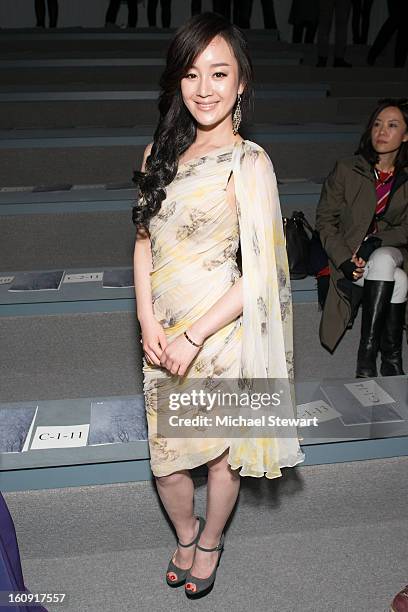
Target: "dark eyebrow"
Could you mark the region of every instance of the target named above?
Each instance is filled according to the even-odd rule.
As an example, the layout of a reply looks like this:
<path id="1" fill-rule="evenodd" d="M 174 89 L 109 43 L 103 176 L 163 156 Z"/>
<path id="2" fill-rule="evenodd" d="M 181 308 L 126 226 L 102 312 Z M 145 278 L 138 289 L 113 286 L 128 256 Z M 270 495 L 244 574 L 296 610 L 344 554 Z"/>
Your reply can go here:
<path id="1" fill-rule="evenodd" d="M 215 67 L 226 66 L 230 66 L 230 64 L 223 62 L 219 62 L 221 63 L 215 63 L 210 65 L 210 67 Z M 198 68 L 194 65 L 192 65 L 191 68 Z"/>

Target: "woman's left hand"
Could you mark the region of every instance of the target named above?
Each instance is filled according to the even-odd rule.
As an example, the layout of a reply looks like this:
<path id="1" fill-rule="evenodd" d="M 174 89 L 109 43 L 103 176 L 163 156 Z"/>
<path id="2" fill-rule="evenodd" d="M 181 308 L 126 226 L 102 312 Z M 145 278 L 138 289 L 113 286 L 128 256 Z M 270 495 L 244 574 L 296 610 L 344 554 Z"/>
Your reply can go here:
<path id="1" fill-rule="evenodd" d="M 181 334 L 172 341 L 168 343 L 167 347 L 163 351 L 160 360 L 161 366 L 167 369 L 171 374 L 176 375 L 183 376 L 192 361 L 199 351 L 201 347 L 196 347 L 189 342 L 184 336 L 184 334 Z M 196 339 L 194 340 L 198 343 Z"/>

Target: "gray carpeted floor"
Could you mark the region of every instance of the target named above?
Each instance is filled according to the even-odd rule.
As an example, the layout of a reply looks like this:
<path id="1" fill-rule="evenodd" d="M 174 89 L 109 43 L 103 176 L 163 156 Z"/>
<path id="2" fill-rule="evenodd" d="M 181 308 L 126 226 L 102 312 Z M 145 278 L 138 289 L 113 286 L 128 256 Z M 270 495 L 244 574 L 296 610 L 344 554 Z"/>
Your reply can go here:
<path id="1" fill-rule="evenodd" d="M 149 482 L 11 493 L 5 495 L 17 529 L 26 583 L 34 591 L 67 592 L 68 605 L 49 607 L 50 612 L 121 612 L 125 610 L 155 611 L 182 610 L 311 612 L 384 612 L 396 591 L 408 582 L 407 497 L 406 481 L 408 461 L 408 457 L 286 469 L 283 478 L 271 481 L 243 479 L 239 503 L 230 524 L 215 587 L 211 594 L 201 601 L 189 602 L 181 589 L 171 590 L 164 582 L 164 573 L 175 544 L 174 536 L 160 508 L 153 485 Z M 205 501 L 205 479 L 197 479 L 196 511 L 203 513 Z"/>

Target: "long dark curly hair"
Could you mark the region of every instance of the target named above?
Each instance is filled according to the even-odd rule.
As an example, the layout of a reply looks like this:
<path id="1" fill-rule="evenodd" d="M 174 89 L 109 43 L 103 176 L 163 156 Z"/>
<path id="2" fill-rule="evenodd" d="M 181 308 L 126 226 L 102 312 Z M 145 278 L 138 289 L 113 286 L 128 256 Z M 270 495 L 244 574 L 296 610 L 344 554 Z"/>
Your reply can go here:
<path id="1" fill-rule="evenodd" d="M 408 132 L 408 98 L 384 98 L 379 100 L 377 106 L 372 113 L 369 119 L 365 130 L 361 138 L 356 154 L 361 154 L 373 168 L 379 162 L 379 156 L 372 144 L 371 132 L 376 119 L 383 110 L 389 107 L 395 107 L 399 109 L 402 114 Z M 408 142 L 403 142 L 401 145 L 394 162 L 396 172 L 408 166 Z"/>
<path id="2" fill-rule="evenodd" d="M 145 172 L 134 171 L 133 182 L 139 187 L 139 201 L 132 209 L 132 219 L 137 228 L 143 230 L 148 229 L 150 219 L 160 210 L 161 204 L 166 196 L 166 186 L 171 183 L 177 172 L 179 157 L 195 142 L 197 125 L 195 120 L 183 102 L 181 91 L 181 81 L 193 64 L 196 58 L 217 35 L 222 36 L 229 45 L 237 61 L 239 81 L 245 85 L 241 98 L 241 105 L 243 116 L 250 107 L 253 97 L 252 83 L 253 79 L 253 70 L 246 39 L 241 30 L 220 15 L 208 12 L 193 17 L 178 29 L 168 49 L 166 66 L 160 79 L 159 120 L 154 136 L 152 148 L 145 165 Z"/>

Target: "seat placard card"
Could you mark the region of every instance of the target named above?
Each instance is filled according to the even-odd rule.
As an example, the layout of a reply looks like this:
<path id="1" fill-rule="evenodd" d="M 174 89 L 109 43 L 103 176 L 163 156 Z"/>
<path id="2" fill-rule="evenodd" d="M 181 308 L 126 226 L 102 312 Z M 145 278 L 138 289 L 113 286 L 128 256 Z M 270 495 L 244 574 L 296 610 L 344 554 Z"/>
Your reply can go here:
<path id="1" fill-rule="evenodd" d="M 352 383 L 320 385 L 321 390 L 333 408 L 339 412 L 341 421 L 345 426 L 360 425 L 367 425 L 383 423 L 390 423 L 404 420 L 400 413 L 401 408 L 397 402 L 374 380 L 365 380 L 360 382 Z"/>
<path id="2" fill-rule="evenodd" d="M 363 406 L 371 406 L 394 403 L 395 400 L 374 380 L 369 380 L 365 381 L 345 384 L 345 386 Z"/>
<path id="3" fill-rule="evenodd" d="M 86 272 L 82 273 L 66 274 L 64 278 L 63 283 L 71 283 L 92 282 L 98 282 L 102 281 L 103 276 L 103 272 Z"/>
<path id="4" fill-rule="evenodd" d="M 319 400 L 297 405 L 297 417 L 301 419 L 301 418 L 305 418 L 312 419 L 316 417 L 320 423 L 334 419 L 335 419 L 341 416 L 339 412 L 323 400 Z"/>
<path id="5" fill-rule="evenodd" d="M 30 450 L 34 450 L 56 448 L 64 448 L 86 446 L 89 432 L 89 424 L 84 424 L 80 425 L 38 426 L 37 425 L 30 448 Z"/>

